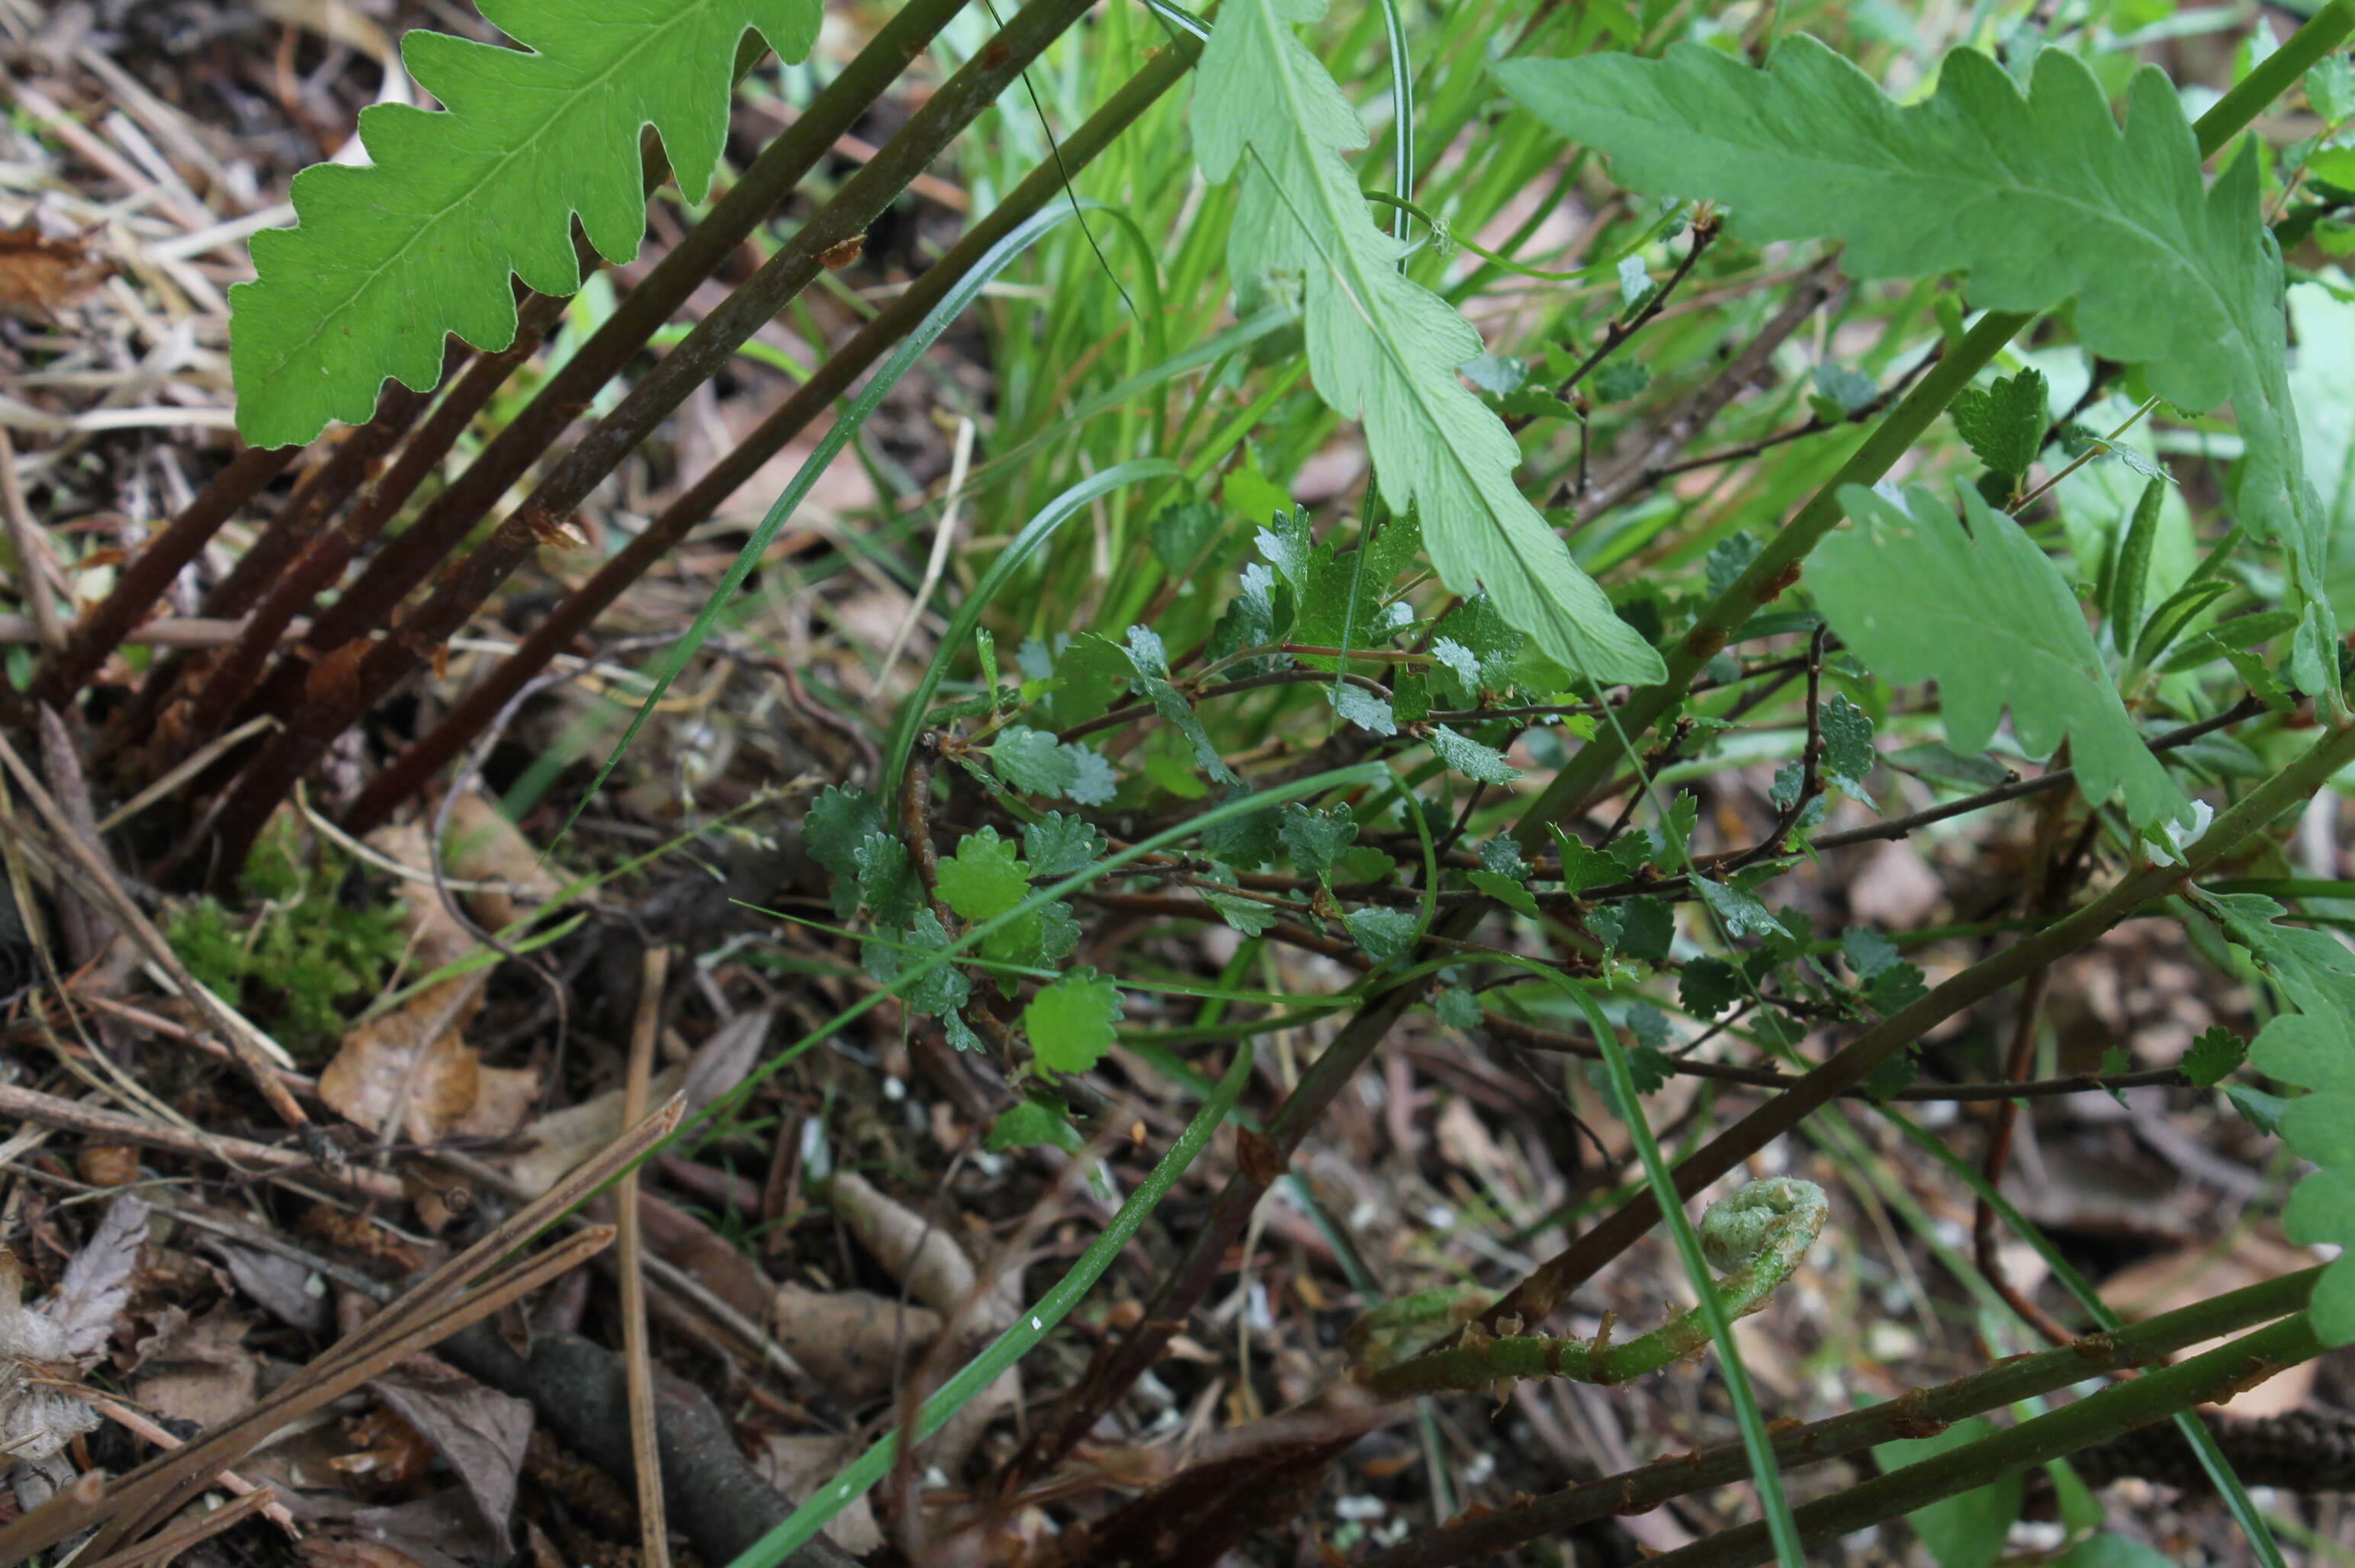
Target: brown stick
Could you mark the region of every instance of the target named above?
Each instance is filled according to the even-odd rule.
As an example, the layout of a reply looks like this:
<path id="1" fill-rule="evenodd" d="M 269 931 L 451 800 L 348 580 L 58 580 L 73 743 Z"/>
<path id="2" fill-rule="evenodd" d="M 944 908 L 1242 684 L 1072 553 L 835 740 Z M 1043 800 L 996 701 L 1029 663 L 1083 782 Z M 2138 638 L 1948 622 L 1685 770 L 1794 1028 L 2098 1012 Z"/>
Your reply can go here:
<path id="1" fill-rule="evenodd" d="M 93 1470 L 80 1475 L 35 1508 L 0 1529 L 0 1563 L 13 1568 L 53 1541 L 64 1539 L 93 1524 L 104 1512 L 109 1478 L 105 1472 Z"/>
<path id="2" fill-rule="evenodd" d="M 163 1124 L 67 1100 L 15 1085 L 0 1083 L 0 1114 L 107 1142 L 146 1147 L 227 1166 L 233 1170 L 247 1168 L 276 1176 L 300 1175 L 384 1202 L 400 1203 L 406 1198 L 400 1180 L 392 1174 L 346 1166 L 341 1171 L 327 1171 L 297 1149 L 261 1144 L 225 1136 L 192 1133 Z"/>
<path id="3" fill-rule="evenodd" d="M 151 1563 L 166 1563 L 270 1506 L 275 1500 L 275 1488 L 263 1487 L 210 1511 L 177 1521 L 140 1544 L 114 1552 L 94 1562 L 90 1568 L 136 1568 Z"/>
<path id="4" fill-rule="evenodd" d="M 642 1270 L 638 1180 L 634 1169 L 619 1178 L 614 1191 L 627 1401 L 645 1568 L 670 1568 L 665 1495 L 659 1459 L 652 1358 L 647 1334 L 645 1283 Z M 670 955 L 666 948 L 653 945 L 643 955 L 639 997 L 625 1077 L 623 1115 L 625 1125 L 635 1125 L 644 1115 L 661 1019 Z"/>

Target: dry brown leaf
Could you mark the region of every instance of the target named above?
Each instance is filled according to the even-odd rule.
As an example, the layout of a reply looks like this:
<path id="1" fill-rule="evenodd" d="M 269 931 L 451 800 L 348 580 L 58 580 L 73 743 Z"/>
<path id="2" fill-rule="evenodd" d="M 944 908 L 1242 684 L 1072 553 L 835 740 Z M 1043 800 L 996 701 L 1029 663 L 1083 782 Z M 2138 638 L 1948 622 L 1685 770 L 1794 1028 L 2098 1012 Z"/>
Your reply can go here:
<path id="1" fill-rule="evenodd" d="M 421 991 L 398 1010 L 365 1023 L 348 1032 L 319 1081 L 320 1096 L 338 1113 L 373 1132 L 381 1132 L 398 1115 L 400 1129 L 413 1140 L 429 1143 L 443 1136 L 474 1110 L 479 1088 L 479 1056 L 464 1044 L 462 1032 L 481 1006 L 483 977 L 478 974 L 446 981 Z"/>
<path id="2" fill-rule="evenodd" d="M 314 1270 L 283 1255 L 218 1239 L 208 1239 L 203 1245 L 227 1266 L 240 1293 L 286 1324 L 307 1332 L 323 1333 L 333 1324 L 333 1307 L 321 1278 Z"/>
<path id="3" fill-rule="evenodd" d="M 769 1328 L 780 1346 L 844 1403 L 857 1403 L 891 1388 L 894 1368 L 904 1360 L 911 1365 L 941 1329 L 938 1314 L 856 1289 L 819 1294 L 791 1284 L 776 1287 Z"/>
<path id="4" fill-rule="evenodd" d="M 532 1145 L 510 1162 L 510 1175 L 530 1197 L 543 1193 L 566 1173 L 613 1141 L 623 1131 L 623 1092 L 617 1088 L 538 1118 L 527 1131 Z M 683 1093 L 690 1115 L 741 1084 L 766 1043 L 774 1014 L 764 1010 L 739 1015 L 712 1033 L 685 1063 L 674 1065 L 653 1078 L 648 1088 L 648 1104 L 659 1104 L 674 1093 Z"/>
<path id="5" fill-rule="evenodd" d="M 374 1381 L 369 1386 L 431 1443 L 455 1471 L 490 1538 L 502 1542 L 507 1539 L 517 1485 L 534 1421 L 530 1403 L 497 1392 L 422 1356 L 400 1371 Z"/>
<path id="6" fill-rule="evenodd" d="M 138 1343 L 138 1371 L 131 1385 L 133 1397 L 153 1413 L 209 1427 L 250 1409 L 257 1394 L 260 1362 L 241 1343 L 253 1320 L 222 1304 L 200 1318 L 191 1318 L 181 1307 L 170 1307 L 158 1317 L 156 1332 Z"/>
<path id="7" fill-rule="evenodd" d="M 131 1294 L 131 1286 L 147 1235 L 148 1204 L 133 1197 L 124 1195 L 112 1201 L 83 1248 L 69 1262 L 53 1296 L 39 1309 L 60 1327 L 64 1337 L 64 1355 L 87 1366 L 103 1353 Z"/>
<path id="8" fill-rule="evenodd" d="M 464 881 L 505 883 L 502 890 L 472 892 L 465 897 L 470 911 L 482 924 L 495 931 L 503 929 L 534 907 L 552 900 L 566 881 L 542 861 L 539 852 L 506 815 L 478 794 L 469 793 L 453 804 L 450 834 L 445 842 L 445 865 L 450 875 Z"/>
<path id="9" fill-rule="evenodd" d="M 38 324 L 51 323 L 60 311 L 72 307 L 113 272 L 114 264 L 85 239 L 53 240 L 43 235 L 33 222 L 0 230 L 0 313 Z"/>
<path id="10" fill-rule="evenodd" d="M 478 944 L 451 912 L 431 878 L 432 864 L 428 834 L 423 827 L 410 823 L 379 828 L 367 837 L 368 845 L 402 866 L 424 874 L 422 879 L 402 878 L 398 889 L 413 942 L 413 965 L 430 973 L 467 955 Z"/>
<path id="11" fill-rule="evenodd" d="M 639 1208 L 646 1245 L 666 1262 L 692 1275 L 730 1306 L 766 1327 L 780 1347 L 839 1400 L 853 1404 L 891 1387 L 894 1366 L 921 1355 L 941 1330 L 941 1315 L 921 1306 L 908 1306 L 862 1291 L 815 1292 L 796 1285 L 773 1285 L 754 1264 L 700 1220 L 649 1194 L 641 1193 Z"/>

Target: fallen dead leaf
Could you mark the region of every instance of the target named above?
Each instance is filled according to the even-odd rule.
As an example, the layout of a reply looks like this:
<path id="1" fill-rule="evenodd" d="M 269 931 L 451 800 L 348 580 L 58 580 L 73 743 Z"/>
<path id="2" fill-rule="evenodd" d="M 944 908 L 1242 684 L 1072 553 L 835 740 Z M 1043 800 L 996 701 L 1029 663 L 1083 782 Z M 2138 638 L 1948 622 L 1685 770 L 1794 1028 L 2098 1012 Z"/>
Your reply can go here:
<path id="1" fill-rule="evenodd" d="M 313 1333 L 324 1333 L 332 1324 L 333 1307 L 320 1276 L 308 1267 L 281 1254 L 218 1239 L 208 1239 L 203 1245 L 227 1266 L 240 1293 L 289 1326 Z"/>
<path id="2" fill-rule="evenodd" d="M 167 1307 L 156 1319 L 156 1332 L 139 1341 L 137 1372 L 130 1387 L 136 1401 L 155 1413 L 208 1427 L 250 1409 L 257 1395 L 260 1361 L 242 1343 L 253 1320 L 222 1303 L 200 1318 L 192 1318 L 179 1307 Z"/>
<path id="3" fill-rule="evenodd" d="M 543 861 L 540 854 L 511 819 L 478 794 L 470 792 L 453 804 L 450 832 L 445 843 L 445 865 L 451 876 L 464 881 L 505 883 L 501 890 L 472 892 L 465 897 L 471 913 L 484 925 L 495 931 L 503 929 L 532 908 L 554 899 L 567 880 Z"/>
<path id="4" fill-rule="evenodd" d="M 641 1194 L 639 1208 L 646 1245 L 666 1262 L 691 1275 L 743 1315 L 763 1324 L 780 1347 L 838 1400 L 854 1404 L 890 1388 L 895 1366 L 922 1353 L 942 1329 L 940 1314 L 861 1291 L 815 1292 L 797 1285 L 773 1285 L 755 1264 L 700 1220 L 648 1194 Z"/>
<path id="5" fill-rule="evenodd" d="M 130 1299 L 132 1281 L 147 1237 L 148 1203 L 126 1195 L 112 1201 L 83 1248 L 69 1262 L 54 1295 L 39 1309 L 63 1330 L 64 1355 L 87 1366 L 105 1350 L 119 1317 Z"/>
<path id="6" fill-rule="evenodd" d="M 434 1446 L 460 1478 L 491 1541 L 506 1541 L 519 1474 L 534 1422 L 530 1403 L 497 1392 L 426 1357 L 413 1359 L 402 1371 L 371 1381 L 371 1388 Z"/>
<path id="7" fill-rule="evenodd" d="M 424 876 L 402 879 L 398 887 L 413 945 L 413 965 L 428 973 L 467 955 L 477 944 L 443 902 L 439 890 L 431 880 L 432 861 L 427 829 L 412 823 L 383 827 L 368 835 L 366 842 L 378 852 Z"/>
<path id="8" fill-rule="evenodd" d="M 510 1162 L 510 1175 L 532 1197 L 544 1192 L 565 1174 L 619 1136 L 623 1125 L 623 1092 L 615 1089 L 538 1118 L 527 1131 L 532 1145 Z M 685 1063 L 676 1064 L 652 1078 L 646 1103 L 659 1104 L 676 1093 L 683 1093 L 690 1115 L 741 1084 L 767 1041 L 774 1014 L 763 1010 L 739 1015 L 714 1031 Z"/>
<path id="9" fill-rule="evenodd" d="M 41 325 L 51 323 L 61 311 L 71 308 L 112 273 L 115 265 L 86 239 L 51 239 L 42 234 L 36 223 L 28 222 L 17 228 L 0 229 L 0 313 Z"/>
<path id="10" fill-rule="evenodd" d="M 321 1097 L 341 1115 L 376 1133 L 396 1121 L 408 1136 L 421 1143 L 438 1139 L 473 1110 L 479 1087 L 480 1058 L 464 1043 L 461 1033 L 480 1008 L 484 980 L 474 974 L 423 989 L 397 1011 L 364 1023 L 347 1033 L 319 1081 Z"/>

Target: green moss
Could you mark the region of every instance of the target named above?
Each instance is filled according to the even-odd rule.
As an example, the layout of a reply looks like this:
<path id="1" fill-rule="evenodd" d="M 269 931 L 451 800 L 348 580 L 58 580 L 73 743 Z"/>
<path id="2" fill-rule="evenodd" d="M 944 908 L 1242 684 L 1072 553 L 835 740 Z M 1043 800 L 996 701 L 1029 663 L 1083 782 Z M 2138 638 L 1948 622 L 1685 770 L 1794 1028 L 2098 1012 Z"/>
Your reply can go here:
<path id="1" fill-rule="evenodd" d="M 246 1012 L 298 1058 L 322 1054 L 337 1041 L 354 1008 L 376 993 L 405 946 L 405 921 L 398 904 L 347 905 L 336 893 L 349 862 L 308 846 L 298 830 L 282 817 L 260 839 L 240 877 L 240 888 L 261 903 L 259 916 L 241 916 L 208 897 L 182 909 L 167 927 L 168 941 L 196 978 Z"/>

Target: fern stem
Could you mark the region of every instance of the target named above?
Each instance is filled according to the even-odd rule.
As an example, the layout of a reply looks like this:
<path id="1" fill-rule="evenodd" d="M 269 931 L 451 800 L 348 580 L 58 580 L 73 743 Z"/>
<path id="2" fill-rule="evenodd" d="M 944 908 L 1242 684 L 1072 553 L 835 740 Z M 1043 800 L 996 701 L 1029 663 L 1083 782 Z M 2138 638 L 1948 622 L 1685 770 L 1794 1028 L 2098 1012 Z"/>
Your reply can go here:
<path id="1" fill-rule="evenodd" d="M 194 728 L 188 742 L 205 743 L 248 715 L 241 710 L 290 623 L 337 580 L 359 549 L 372 540 L 440 463 L 512 372 L 533 355 L 570 303 L 563 298 L 535 294 L 519 307 L 517 337 L 506 351 L 476 357 L 400 453 L 338 524 L 317 539 L 278 576 L 247 619 L 246 628 L 193 699 Z"/>
<path id="2" fill-rule="evenodd" d="M 467 538 L 612 379 L 723 262 L 763 223 L 960 8 L 964 0 L 910 0 L 793 123 L 769 144 L 720 200 L 618 304 L 613 314 L 549 379 L 451 487 L 430 503 L 404 533 L 376 558 L 339 603 L 322 614 L 306 641 L 314 649 L 325 651 L 372 631 Z M 671 361 L 696 342 L 692 335 L 664 358 L 659 373 L 677 376 Z"/>
<path id="3" fill-rule="evenodd" d="M 2308 1268 L 2055 1349 L 2013 1358 L 1965 1377 L 1776 1434 L 1774 1445 L 1777 1461 L 1789 1467 L 1826 1462 L 1894 1439 L 1929 1435 L 1954 1422 L 2063 1389 L 2099 1371 L 2116 1371 L 2142 1366 L 2190 1346 L 2303 1308 L 2319 1271 Z M 1744 1478 L 1748 1466 L 1740 1443 L 1727 1441 L 1679 1459 L 1674 1467 L 1655 1465 L 1571 1487 L 1516 1506 L 1446 1524 L 1372 1558 L 1363 1568 L 1453 1568 L 1614 1514 L 1645 1511 L 1678 1497 Z"/>
<path id="4" fill-rule="evenodd" d="M 231 462 L 156 535 L 125 562 L 113 591 L 78 621 L 66 645 L 38 668 L 31 690 L 37 700 L 54 705 L 66 703 L 154 608 L 182 568 L 197 555 L 226 522 L 291 464 L 303 449 L 293 447 L 246 450 Z"/>
<path id="5" fill-rule="evenodd" d="M 1085 166 L 1190 69 L 1199 47 L 1182 35 L 1157 55 L 1061 144 L 1060 163 L 1046 158 L 980 222 L 827 359 L 764 421 L 531 631 L 520 646 L 460 698 L 441 723 L 405 750 L 370 782 L 349 809 L 346 821 L 360 832 L 378 825 L 453 758 L 504 705 L 638 579 L 841 396 L 937 304 L 1001 239 L 1046 207 L 1063 189 L 1065 174 Z"/>
<path id="6" fill-rule="evenodd" d="M 2007 1477 L 2233 1392 L 2321 1353 L 2323 1348 L 2308 1315 L 2302 1313 L 2182 1363 L 2151 1372 L 1962 1447 L 1952 1449 L 1796 1509 L 1802 1541 L 1809 1547 Z M 1743 1568 L 1771 1560 L 1763 1528 L 1753 1523 L 1726 1531 L 1652 1561 L 1667 1568 Z"/>
<path id="7" fill-rule="evenodd" d="M 480 547 L 453 565 L 392 637 L 368 644 L 359 640 L 375 622 L 339 613 L 312 629 L 311 645 L 331 651 L 304 678 L 302 700 L 282 733 L 249 767 L 223 811 L 221 866 L 235 867 L 271 811 L 333 738 L 431 656 L 645 437 L 745 341 L 824 270 L 820 257 L 859 237 L 912 178 L 942 154 L 1020 70 L 1088 9 L 1080 0 L 1033 0 L 979 56 L 940 88 L 901 131 L 744 284 L 737 289 L 560 460 Z M 785 133 L 789 139 L 810 128 L 805 150 L 812 162 L 835 138 L 815 111 Z M 357 602 L 379 622 L 399 599 L 362 598 L 378 574 L 372 571 L 336 608 Z M 895 45 L 883 57 L 905 63 Z M 428 558 L 404 565 L 432 567 Z M 948 0 L 917 0 L 928 7 Z"/>

